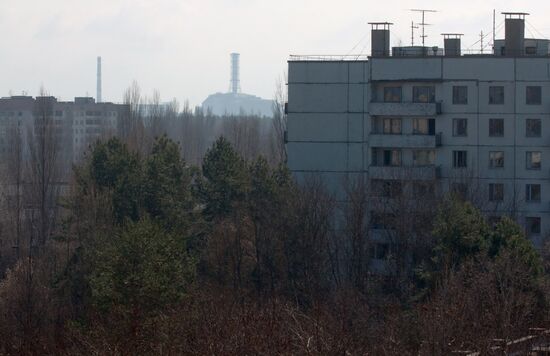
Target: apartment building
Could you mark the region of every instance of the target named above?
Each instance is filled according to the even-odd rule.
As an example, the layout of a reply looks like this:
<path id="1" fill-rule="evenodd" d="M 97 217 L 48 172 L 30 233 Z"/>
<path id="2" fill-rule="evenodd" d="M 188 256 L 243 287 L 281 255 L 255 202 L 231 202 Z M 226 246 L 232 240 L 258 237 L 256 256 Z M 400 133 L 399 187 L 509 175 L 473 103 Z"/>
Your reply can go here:
<path id="1" fill-rule="evenodd" d="M 0 98 L 0 156 L 5 164 L 8 156 L 13 153 L 18 139 L 24 156 L 28 157 L 30 146 L 28 140 L 32 139 L 36 141 L 45 131 L 44 125 L 48 126 L 49 134 L 56 142 L 56 158 L 61 162 L 62 170 L 69 170 L 74 162 L 79 161 L 87 148 L 99 138 L 116 134 L 120 118 L 127 112 L 127 106 L 113 103 L 96 103 L 93 98 L 85 97 L 78 97 L 72 102 L 62 102 L 53 97 L 10 96 L 12 97 Z"/>
<path id="2" fill-rule="evenodd" d="M 371 187 L 384 186 L 387 198 L 406 189 L 418 197 L 437 191 L 446 192 L 451 190 L 473 197 L 490 220 L 505 214 L 515 216 L 535 245 L 540 247 L 550 231 L 550 57 L 548 39 L 525 39 L 525 13 L 505 13 L 505 38 L 496 40 L 492 53 L 474 53 L 461 51 L 461 34 L 444 34 L 444 48 L 416 46 L 390 48 L 390 23 L 372 23 L 371 56 L 335 57 L 292 56 L 289 62 L 287 147 L 289 168 L 299 180 L 309 175 L 320 176 L 339 199 L 345 200 L 341 183 L 352 178 L 365 178 Z M 386 228 L 371 218 L 373 233 Z"/>

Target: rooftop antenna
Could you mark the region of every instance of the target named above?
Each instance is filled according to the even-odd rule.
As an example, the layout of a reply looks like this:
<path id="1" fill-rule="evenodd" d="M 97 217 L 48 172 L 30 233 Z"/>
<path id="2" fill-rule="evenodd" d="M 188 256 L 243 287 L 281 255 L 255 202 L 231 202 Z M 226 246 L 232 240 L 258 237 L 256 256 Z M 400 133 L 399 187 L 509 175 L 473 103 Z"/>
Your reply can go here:
<path id="1" fill-rule="evenodd" d="M 419 28 L 417 25 L 416 27 L 414 21 L 412 21 L 411 24 L 411 46 L 414 46 L 414 30 Z"/>
<path id="2" fill-rule="evenodd" d="M 497 13 L 495 9 L 493 9 L 493 53 L 495 53 L 495 47 L 496 35 L 498 35 L 494 32 L 496 32 L 496 19 Z"/>
<path id="3" fill-rule="evenodd" d="M 416 12 L 421 12 L 422 14 L 422 22 L 417 25 L 420 25 L 422 28 L 422 36 L 421 34 L 422 42 L 422 46 L 425 47 L 425 38 L 428 36 L 426 35 L 425 34 L 425 26 L 429 26 L 431 24 L 425 23 L 425 14 L 428 12 L 433 13 L 437 12 L 436 10 L 422 9 L 412 9 L 409 11 Z"/>

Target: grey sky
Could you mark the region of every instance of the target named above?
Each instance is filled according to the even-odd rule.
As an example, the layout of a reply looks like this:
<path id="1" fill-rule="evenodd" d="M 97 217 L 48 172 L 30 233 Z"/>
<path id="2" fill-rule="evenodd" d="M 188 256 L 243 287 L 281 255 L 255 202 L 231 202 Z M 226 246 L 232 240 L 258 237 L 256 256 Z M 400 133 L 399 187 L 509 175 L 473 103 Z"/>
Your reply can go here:
<path id="1" fill-rule="evenodd" d="M 523 11 L 531 13 L 527 21 L 546 36 L 550 36 L 550 23 L 546 20 L 550 11 L 550 1 L 465 0 L 459 1 L 343 0 L 47 0 L 0 0 L 0 95 L 19 94 L 24 90 L 35 96 L 41 83 L 54 95 L 66 100 L 87 94 L 95 97 L 95 67 L 97 54 L 103 56 L 103 100 L 121 101 L 124 90 L 135 79 L 147 95 L 158 88 L 163 99 L 189 100 L 192 105 L 198 105 L 212 92 L 227 91 L 229 83 L 229 52 L 241 52 L 241 85 L 244 92 L 271 99 L 277 77 L 284 72 L 289 54 L 346 54 L 356 45 L 355 53 L 369 50 L 367 21 L 388 21 L 396 23 L 392 30 L 392 43 L 410 44 L 410 21 L 419 21 L 419 15 L 410 13 L 409 8 L 433 8 L 441 12 L 428 15 L 427 22 L 435 25 L 427 28 L 427 45 L 441 45 L 441 32 L 460 32 L 465 34 L 463 48 L 478 40 L 480 31 L 489 32 L 492 26 L 492 8 L 497 10 L 497 24 L 503 21 L 500 11 Z M 531 37 L 529 25 L 525 33 Z M 535 37 L 542 37 L 532 30 Z"/>

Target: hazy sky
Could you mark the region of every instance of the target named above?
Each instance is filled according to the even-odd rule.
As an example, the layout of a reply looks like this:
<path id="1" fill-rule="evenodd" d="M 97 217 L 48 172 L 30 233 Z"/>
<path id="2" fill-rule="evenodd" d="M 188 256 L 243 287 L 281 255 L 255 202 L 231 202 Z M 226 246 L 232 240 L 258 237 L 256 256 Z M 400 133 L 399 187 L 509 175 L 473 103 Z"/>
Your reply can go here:
<path id="1" fill-rule="evenodd" d="M 439 10 L 438 14 L 429 14 L 426 22 L 434 25 L 427 28 L 428 45 L 441 45 L 441 32 L 460 32 L 466 34 L 462 47 L 468 47 L 478 40 L 480 31 L 490 32 L 492 28 L 492 10 L 497 9 L 497 25 L 502 21 L 501 11 L 523 11 L 531 13 L 527 21 L 546 37 L 550 37 L 550 2 L 539 0 L 519 1 L 489 0 L 436 1 L 306 0 L 22 0 L 0 0 L 0 97 L 25 91 L 34 96 L 42 83 L 54 95 L 64 100 L 85 95 L 95 96 L 95 68 L 97 55 L 103 56 L 103 99 L 120 102 L 124 91 L 135 79 L 147 95 L 158 88 L 164 101 L 176 98 L 182 102 L 187 98 L 192 105 L 198 105 L 211 93 L 229 90 L 229 52 L 241 52 L 241 86 L 244 92 L 268 98 L 272 97 L 276 79 L 285 71 L 288 54 L 346 54 L 357 45 L 353 53 L 368 52 L 370 45 L 368 21 L 388 21 L 396 23 L 392 30 L 392 43 L 410 44 L 410 24 L 412 20 L 419 22 L 419 15 L 408 12 L 410 8 L 429 8 Z M 537 37 L 542 37 L 527 25 L 526 35 L 530 37 L 529 29 Z"/>

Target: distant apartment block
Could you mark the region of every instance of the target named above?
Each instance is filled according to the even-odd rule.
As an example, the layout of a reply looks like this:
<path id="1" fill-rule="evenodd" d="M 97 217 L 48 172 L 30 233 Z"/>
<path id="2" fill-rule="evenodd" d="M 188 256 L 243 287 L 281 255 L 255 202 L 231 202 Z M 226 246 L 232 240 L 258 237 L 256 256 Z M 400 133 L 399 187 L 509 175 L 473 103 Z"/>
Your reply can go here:
<path id="1" fill-rule="evenodd" d="M 56 150 L 56 156 L 63 164 L 63 169 L 70 169 L 72 163 L 79 161 L 88 147 L 100 138 L 117 134 L 119 120 L 128 110 L 126 105 L 107 103 L 96 103 L 93 98 L 85 97 L 75 98 L 74 102 L 62 102 L 53 97 L 12 96 L 5 98 L 0 98 L 0 156 L 5 158 L 13 153 L 16 135 L 22 140 L 23 151 L 25 155 L 30 154 L 27 140 L 31 139 L 36 140 L 41 131 L 40 127 L 45 121 L 52 131 L 52 135 L 57 143 Z"/>
<path id="2" fill-rule="evenodd" d="M 461 34 L 444 34 L 444 48 L 415 46 L 390 48 L 390 23 L 372 23 L 371 55 L 367 57 L 320 57 L 294 56 L 289 60 L 287 149 L 289 169 L 299 178 L 312 174 L 323 177 L 327 185 L 338 193 L 345 178 L 365 178 L 371 186 L 387 186 L 387 197 L 406 189 L 420 196 L 436 191 L 446 192 L 451 191 L 474 195 L 489 219 L 512 213 L 537 247 L 550 232 L 550 60 L 548 39 L 525 39 L 525 13 L 505 13 L 505 38 L 496 40 L 492 53 L 468 53 L 461 51 Z M 388 227 L 373 223 L 373 232 Z"/>

